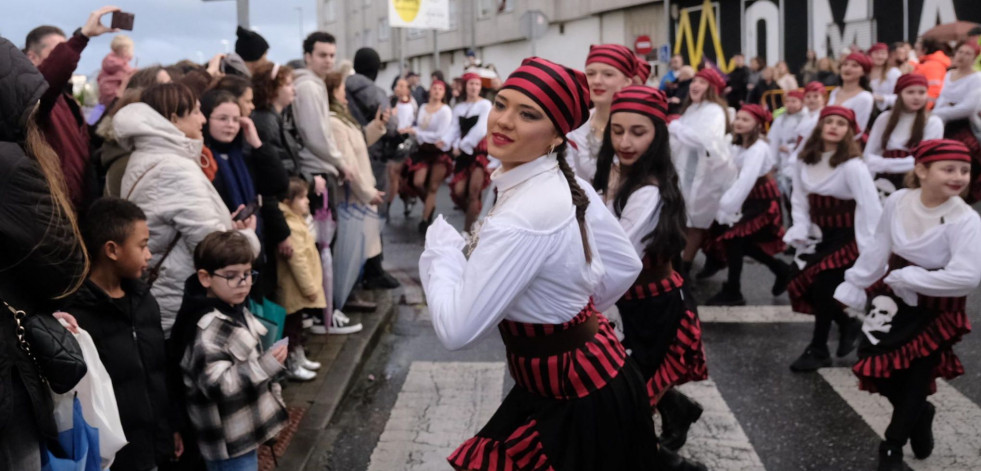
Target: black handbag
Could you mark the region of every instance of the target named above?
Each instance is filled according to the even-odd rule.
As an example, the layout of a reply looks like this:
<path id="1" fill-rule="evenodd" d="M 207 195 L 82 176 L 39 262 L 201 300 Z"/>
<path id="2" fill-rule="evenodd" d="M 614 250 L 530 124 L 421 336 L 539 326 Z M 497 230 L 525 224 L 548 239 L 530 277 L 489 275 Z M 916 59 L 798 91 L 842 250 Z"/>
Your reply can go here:
<path id="1" fill-rule="evenodd" d="M 15 309 L 4 301 L 0 301 L 13 314 L 16 324 L 16 333 L 20 348 L 33 360 L 39 371 L 41 377 L 55 393 L 63 394 L 71 390 L 87 372 L 87 367 L 80 347 L 73 335 L 55 317 L 48 315 L 29 315 L 22 310 Z"/>

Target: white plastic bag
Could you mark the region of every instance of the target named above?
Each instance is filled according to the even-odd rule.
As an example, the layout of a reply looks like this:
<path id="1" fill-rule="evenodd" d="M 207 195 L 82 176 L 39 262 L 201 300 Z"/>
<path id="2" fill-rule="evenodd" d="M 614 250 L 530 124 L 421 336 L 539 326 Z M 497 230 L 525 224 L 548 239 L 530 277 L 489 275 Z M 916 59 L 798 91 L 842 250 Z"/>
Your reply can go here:
<path id="1" fill-rule="evenodd" d="M 122 427 L 111 379 L 102 363 L 97 350 L 89 333 L 80 328 L 75 336 L 81 348 L 87 367 L 87 372 L 73 390 L 61 395 L 52 393 L 56 406 L 56 421 L 59 431 L 72 428 L 71 404 L 76 393 L 81 404 L 84 418 L 87 423 L 98 430 L 100 453 L 102 461 L 102 469 L 108 469 L 114 460 L 116 453 L 128 443 Z M 57 413 L 59 407 L 66 407 L 64 413 Z"/>

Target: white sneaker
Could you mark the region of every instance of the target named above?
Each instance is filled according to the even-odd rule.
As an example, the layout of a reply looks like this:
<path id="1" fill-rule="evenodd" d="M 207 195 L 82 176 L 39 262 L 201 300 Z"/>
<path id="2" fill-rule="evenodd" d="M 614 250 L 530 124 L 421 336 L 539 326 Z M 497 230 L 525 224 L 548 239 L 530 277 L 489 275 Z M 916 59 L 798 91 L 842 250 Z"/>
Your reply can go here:
<path id="1" fill-rule="evenodd" d="M 350 319 L 343 313 L 339 310 L 335 310 L 332 315 L 331 324 L 328 330 L 328 334 L 339 335 L 351 334 L 362 331 L 362 323 L 352 324 Z"/>
<path id="2" fill-rule="evenodd" d="M 303 312 L 302 317 L 302 328 L 305 329 L 309 329 L 313 326 L 314 322 L 313 317 Z"/>
<path id="3" fill-rule="evenodd" d="M 308 329 L 310 333 L 318 335 L 324 335 L 328 333 L 328 329 L 325 325 L 321 316 L 312 316 L 309 318 L 311 322 L 311 327 Z"/>
<path id="4" fill-rule="evenodd" d="M 300 362 L 296 360 L 295 356 L 291 354 L 288 363 L 287 374 L 287 378 L 294 381 L 304 382 L 313 380 L 316 376 L 315 372 L 306 369 L 301 366 Z"/>
<path id="5" fill-rule="evenodd" d="M 291 353 L 294 355 L 294 360 L 296 364 L 307 370 L 312 371 L 317 371 L 322 367 L 321 363 L 310 360 L 306 357 L 304 348 L 301 346 L 296 346 Z"/>

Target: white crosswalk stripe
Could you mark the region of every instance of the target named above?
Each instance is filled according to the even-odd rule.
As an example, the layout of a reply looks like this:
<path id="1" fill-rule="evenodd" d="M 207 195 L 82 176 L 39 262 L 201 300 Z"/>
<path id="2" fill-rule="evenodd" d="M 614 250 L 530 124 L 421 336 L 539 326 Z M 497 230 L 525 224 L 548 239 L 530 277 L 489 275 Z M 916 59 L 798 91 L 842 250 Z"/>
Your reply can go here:
<path id="1" fill-rule="evenodd" d="M 682 450 L 682 455 L 701 461 L 711 470 L 744 471 L 761 471 L 765 469 L 759 457 L 733 413 L 724 400 L 712 379 L 683 385 L 678 389 L 700 403 L 704 411 L 699 421 L 692 425 L 687 443 Z"/>
<path id="2" fill-rule="evenodd" d="M 910 446 L 906 446 L 904 453 L 906 464 L 915 471 L 975 471 L 981 468 L 981 408 L 944 381 L 937 380 L 937 392 L 928 399 L 936 405 L 937 411 L 934 422 L 935 448 L 931 457 L 922 461 L 914 458 Z M 834 389 L 863 419 L 881 438 L 890 420 L 892 408 L 887 399 L 880 395 L 858 390 L 857 379 L 849 368 L 825 368 L 819 370 L 820 374 Z M 875 449 L 868 452 L 875 453 Z"/>
<path id="3" fill-rule="evenodd" d="M 813 322 L 813 316 L 793 312 L 790 306 L 756 305 L 754 306 L 698 306 L 698 312 L 701 322 L 706 323 L 769 323 L 792 322 Z"/>

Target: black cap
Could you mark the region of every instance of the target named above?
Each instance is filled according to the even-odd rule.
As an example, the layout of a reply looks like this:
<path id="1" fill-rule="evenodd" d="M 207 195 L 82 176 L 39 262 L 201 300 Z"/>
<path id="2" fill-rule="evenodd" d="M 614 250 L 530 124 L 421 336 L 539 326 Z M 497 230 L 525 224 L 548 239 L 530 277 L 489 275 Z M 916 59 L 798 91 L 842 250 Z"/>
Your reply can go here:
<path id="1" fill-rule="evenodd" d="M 235 52 L 245 61 L 249 62 L 258 60 L 269 50 L 269 45 L 263 37 L 255 32 L 238 26 L 236 33 L 237 39 L 235 46 Z"/>
<path id="2" fill-rule="evenodd" d="M 379 55 L 373 48 L 366 47 L 357 50 L 353 59 L 353 67 L 355 72 L 364 76 L 372 80 L 376 79 L 381 63 Z"/>
<path id="3" fill-rule="evenodd" d="M 968 31 L 967 35 L 970 36 L 976 36 L 981 35 L 981 25 L 973 27 L 971 30 Z"/>

